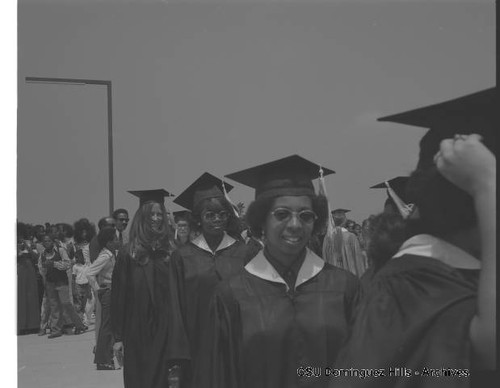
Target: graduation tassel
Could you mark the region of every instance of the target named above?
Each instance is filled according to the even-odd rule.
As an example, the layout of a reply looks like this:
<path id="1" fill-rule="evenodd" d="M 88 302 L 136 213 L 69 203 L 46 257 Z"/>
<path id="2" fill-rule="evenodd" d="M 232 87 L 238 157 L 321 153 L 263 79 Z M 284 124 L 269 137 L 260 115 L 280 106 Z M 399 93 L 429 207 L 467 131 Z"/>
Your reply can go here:
<path id="1" fill-rule="evenodd" d="M 327 199 L 328 217 L 327 229 L 326 234 L 324 238 L 322 247 L 323 259 L 327 262 L 333 264 L 334 258 L 334 233 L 333 220 L 331 212 L 330 204 L 328 198 L 326 190 L 326 185 L 324 179 L 324 173 L 322 168 L 320 165 L 319 176 L 319 194 L 323 196 Z"/>
<path id="2" fill-rule="evenodd" d="M 411 214 L 413 209 L 413 204 L 406 204 L 396 193 L 391 187 L 387 181 L 383 182 L 385 183 L 390 198 L 393 200 L 397 207 L 399 212 L 403 218 L 404 219 L 408 218 Z"/>
<path id="3" fill-rule="evenodd" d="M 224 181 L 222 181 L 222 185 L 224 196 L 226 199 L 230 204 L 233 210 L 234 214 L 237 218 L 240 218 L 239 212 L 237 208 L 232 201 L 229 196 L 226 189 Z"/>
<path id="4" fill-rule="evenodd" d="M 169 210 L 167 210 L 167 216 L 169 225 L 174 231 L 174 238 L 177 238 L 177 230 L 175 220 L 171 211 Z"/>

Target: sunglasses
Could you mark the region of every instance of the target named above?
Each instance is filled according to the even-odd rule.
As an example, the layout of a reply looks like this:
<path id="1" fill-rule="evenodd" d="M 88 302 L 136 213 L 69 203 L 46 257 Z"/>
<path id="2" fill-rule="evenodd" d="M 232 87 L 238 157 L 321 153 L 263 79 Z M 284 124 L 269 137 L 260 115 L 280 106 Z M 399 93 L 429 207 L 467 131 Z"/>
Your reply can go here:
<path id="1" fill-rule="evenodd" d="M 125 222 L 129 222 L 129 218 L 118 218 L 118 221 Z"/>
<path id="2" fill-rule="evenodd" d="M 317 219 L 317 215 L 313 211 L 309 210 L 303 210 L 299 212 L 295 212 L 285 208 L 277 208 L 270 213 L 276 221 L 281 222 L 287 222 L 291 219 L 293 215 L 297 216 L 300 221 L 304 224 L 310 225 L 314 223 Z"/>
<path id="3" fill-rule="evenodd" d="M 222 211 L 215 213 L 217 212 L 208 211 L 202 215 L 202 218 L 206 221 L 214 221 L 217 217 L 222 220 L 224 221 L 228 219 L 229 215 L 230 214 L 226 211 Z"/>

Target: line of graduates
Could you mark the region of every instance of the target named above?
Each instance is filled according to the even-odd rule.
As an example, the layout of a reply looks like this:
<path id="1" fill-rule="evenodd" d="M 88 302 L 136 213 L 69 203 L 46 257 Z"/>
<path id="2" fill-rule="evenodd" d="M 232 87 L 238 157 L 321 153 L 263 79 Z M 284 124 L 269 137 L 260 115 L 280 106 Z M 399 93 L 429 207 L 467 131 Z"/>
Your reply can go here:
<path id="1" fill-rule="evenodd" d="M 171 194 L 163 189 L 130 192 L 139 198 L 139 206 L 130 225 L 129 242 L 119 251 L 112 275 L 110 303 L 114 353 L 122 357 L 125 388 L 170 386 L 227 388 L 274 387 L 472 387 L 476 371 L 496 367 L 495 293 L 496 269 L 495 189 L 496 87 L 455 100 L 382 119 L 431 128 L 421 140 L 418 166 L 405 182 L 405 202 L 387 185 L 391 206 L 372 219 L 367 271 L 345 269 L 359 262 L 345 263 L 337 256 L 336 236 L 324 190 L 317 194 L 312 182 L 334 172 L 295 154 L 225 176 L 255 190 L 255 198 L 246 211 L 244 240 L 237 212 L 227 195 L 233 186 L 206 172 L 172 201 L 187 209 L 199 235 L 174 239 L 164 201 Z M 352 372 L 363 369 L 387 370 L 402 366 L 413 371 L 432 370 L 427 376 L 393 374 L 384 378 Z M 333 367 L 344 372 L 335 377 L 306 374 L 307 368 Z M 309 246 L 313 238 L 324 231 L 328 226 L 318 254 Z"/>
<path id="2" fill-rule="evenodd" d="M 112 278 L 111 313 L 116 352 L 123 354 L 125 387 L 163 387 L 180 381 L 182 387 L 442 387 L 468 387 L 474 382 L 475 370 L 495 368 L 495 258 L 495 125 L 496 87 L 456 100 L 406 114 L 430 129 L 421 141 L 418 166 L 405 183 L 410 204 L 403 202 L 387 184 L 395 211 L 387 211 L 374 218 L 368 251 L 372 266 L 360 279 L 350 271 L 329 263 L 307 246 L 313 236 L 323 230 L 330 214 L 325 196 L 316 194 L 312 181 L 334 172 L 295 154 L 225 176 L 255 190 L 255 201 L 250 204 L 245 219 L 251 237 L 243 241 L 234 206 L 228 199 L 228 184 L 206 172 L 173 201 L 189 210 L 200 234 L 171 252 L 164 198 L 170 194 L 163 189 L 135 192 L 141 203 L 133 219 L 128 244 L 119 254 Z M 380 380 L 380 376 L 355 374 L 352 368 L 386 370 L 402 366 L 413 371 L 433 370 L 426 376 L 393 374 Z M 324 368 L 328 366 L 345 371 L 335 378 L 301 373 L 308 367 Z M 327 253 L 333 234 L 325 235 L 322 253 Z"/>

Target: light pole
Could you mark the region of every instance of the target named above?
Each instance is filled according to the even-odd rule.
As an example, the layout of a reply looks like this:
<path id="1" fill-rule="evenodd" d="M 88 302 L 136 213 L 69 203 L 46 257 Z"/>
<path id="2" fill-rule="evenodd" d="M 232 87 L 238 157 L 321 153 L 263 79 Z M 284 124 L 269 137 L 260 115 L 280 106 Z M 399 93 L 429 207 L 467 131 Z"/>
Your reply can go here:
<path id="1" fill-rule="evenodd" d="M 109 186 L 109 214 L 112 214 L 114 207 L 114 195 L 113 172 L 113 148 L 112 125 L 112 85 L 111 81 L 102 80 L 80 79 L 58 78 L 34 77 L 25 77 L 25 81 L 28 83 L 57 84 L 80 85 L 99 85 L 106 86 L 107 90 L 107 106 L 108 128 L 108 164 Z"/>

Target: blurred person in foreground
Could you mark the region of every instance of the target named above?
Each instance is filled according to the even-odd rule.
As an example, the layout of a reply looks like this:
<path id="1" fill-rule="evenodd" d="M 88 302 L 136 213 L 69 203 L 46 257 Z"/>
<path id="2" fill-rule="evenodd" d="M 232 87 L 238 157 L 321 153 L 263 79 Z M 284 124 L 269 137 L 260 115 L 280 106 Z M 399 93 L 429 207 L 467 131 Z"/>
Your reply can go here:
<path id="1" fill-rule="evenodd" d="M 496 364 L 496 228 L 494 216 L 496 209 L 495 188 L 496 170 L 495 141 L 497 129 L 496 122 L 496 88 L 408 113 L 422 122 L 427 117 L 431 128 L 420 141 L 420 153 L 417 167 L 408 180 L 406 192 L 413 207 L 398 206 L 401 214 L 382 213 L 373 220 L 374 230 L 369 250 L 375 269 L 374 275 L 364 287 L 357 310 L 351 337 L 339 355 L 335 368 L 364 368 L 387 370 L 399 366 L 406 368 L 404 373 L 388 375 L 383 379 L 373 376 L 336 378 L 331 386 L 354 387 L 469 387 L 474 384 L 477 370 L 494 369 Z"/>

